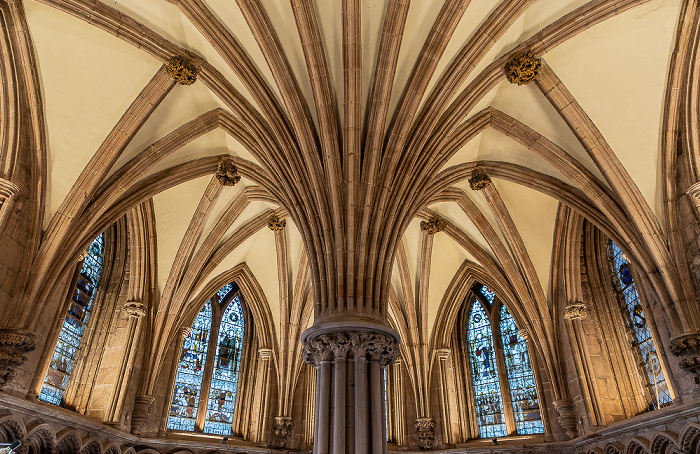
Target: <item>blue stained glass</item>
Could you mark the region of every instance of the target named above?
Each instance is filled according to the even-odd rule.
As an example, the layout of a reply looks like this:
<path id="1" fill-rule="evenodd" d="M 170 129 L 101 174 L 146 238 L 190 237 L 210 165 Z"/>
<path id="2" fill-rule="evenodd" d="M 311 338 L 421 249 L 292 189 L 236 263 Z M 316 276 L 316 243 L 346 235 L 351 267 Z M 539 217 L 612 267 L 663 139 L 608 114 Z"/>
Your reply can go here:
<path id="1" fill-rule="evenodd" d="M 217 344 L 214 369 L 210 389 L 205 422 L 203 432 L 225 435 L 231 433 L 237 386 L 244 332 L 244 320 L 242 308 L 237 295 L 228 306 L 222 318 Z M 229 283 L 228 292 L 232 288 Z"/>
<path id="2" fill-rule="evenodd" d="M 484 285 L 482 287 L 480 291 L 483 296 L 487 299 L 490 304 L 494 304 L 493 303 L 495 297 L 495 293 L 491 289 Z"/>
<path id="3" fill-rule="evenodd" d="M 500 310 L 500 329 L 506 368 L 517 434 L 522 435 L 544 433 L 534 376 L 531 366 L 525 340 L 520 336 L 514 318 L 503 304 Z"/>
<path id="4" fill-rule="evenodd" d="M 653 341 L 636 288 L 636 285 L 632 279 L 629 262 L 620 249 L 612 240 L 608 240 L 607 250 L 613 285 L 617 293 L 622 307 L 622 311 L 633 339 L 633 347 L 638 358 L 640 367 L 644 370 L 645 380 L 651 391 L 652 403 L 651 407 L 655 409 L 669 405 L 673 401 Z"/>
<path id="5" fill-rule="evenodd" d="M 472 379 L 479 432 L 479 436 L 483 438 L 502 437 L 507 435 L 503 412 L 499 379 L 495 357 L 491 325 L 488 317 L 482 305 L 478 300 L 474 298 L 469 316 L 467 337 L 471 367 Z"/>
<path id="6" fill-rule="evenodd" d="M 219 302 L 223 301 L 227 295 L 233 288 L 233 283 L 228 283 L 230 284 L 227 284 L 223 287 L 217 292 L 217 295 Z"/>
<path id="7" fill-rule="evenodd" d="M 69 305 L 47 373 L 39 396 L 40 400 L 57 405 L 61 404 L 80 345 L 96 295 L 103 267 L 104 243 L 103 234 L 100 234 L 91 244 L 88 248 L 86 256 L 82 263 Z"/>
<path id="8" fill-rule="evenodd" d="M 198 314 L 188 335 L 184 340 L 176 377 L 170 412 L 167 425 L 168 429 L 187 431 L 194 431 L 205 366 L 212 320 L 212 311 L 210 302 L 207 302 Z"/>

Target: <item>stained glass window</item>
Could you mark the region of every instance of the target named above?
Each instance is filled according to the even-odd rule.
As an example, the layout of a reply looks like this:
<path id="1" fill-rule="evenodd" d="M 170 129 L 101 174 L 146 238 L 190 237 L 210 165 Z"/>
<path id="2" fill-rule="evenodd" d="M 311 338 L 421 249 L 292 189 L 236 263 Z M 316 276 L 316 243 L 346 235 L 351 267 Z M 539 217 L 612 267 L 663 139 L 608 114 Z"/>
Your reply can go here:
<path id="1" fill-rule="evenodd" d="M 214 434 L 227 435 L 231 433 L 242 353 L 245 325 L 243 308 L 235 283 L 229 283 L 222 287 L 205 305 L 197 317 L 190 333 L 183 341 L 183 348 L 178 369 L 167 428 L 180 431 L 201 431 Z M 203 427 L 197 426 L 198 413 L 200 409 L 205 415 L 199 414 L 204 423 Z M 201 389 L 205 390 L 204 400 L 200 402 Z"/>
<path id="2" fill-rule="evenodd" d="M 623 315 L 628 325 L 628 329 L 633 338 L 632 345 L 647 385 L 650 389 L 650 393 L 652 400 L 651 408 L 656 409 L 670 404 L 672 399 L 651 334 L 630 270 L 630 263 L 621 250 L 612 240 L 608 240 L 607 250 L 613 285 L 616 291 L 622 310 Z"/>
<path id="3" fill-rule="evenodd" d="M 468 324 L 467 338 L 469 349 L 473 387 L 479 436 L 483 438 L 501 437 L 507 435 L 503 413 L 498 371 L 495 359 L 494 345 L 491 325 L 487 314 L 479 301 L 475 298 L 472 303 Z"/>
<path id="4" fill-rule="evenodd" d="M 103 267 L 104 241 L 101 233 L 90 245 L 85 258 L 82 263 L 61 330 L 40 394 L 39 399 L 56 405 L 60 405 L 71 374 L 80 345 L 95 299 Z"/>
<path id="5" fill-rule="evenodd" d="M 488 301 L 492 305 L 495 297 L 495 293 L 491 289 L 484 285 L 484 286 L 481 287 L 480 292 Z"/>
<path id="6" fill-rule="evenodd" d="M 522 435 L 544 433 L 544 427 L 542 422 L 534 377 L 525 341 L 519 333 L 514 319 L 506 307 L 502 305 L 500 311 L 500 327 L 503 350 L 517 434 Z"/>
<path id="7" fill-rule="evenodd" d="M 214 369 L 210 388 L 206 419 L 203 431 L 209 433 L 224 434 L 230 434 L 235 402 L 244 331 L 243 312 L 237 295 L 228 306 L 222 318 L 217 344 Z M 227 291 L 231 290 L 230 286 Z"/>
<path id="8" fill-rule="evenodd" d="M 207 302 L 198 314 L 189 333 L 183 340 L 183 344 L 175 382 L 170 413 L 167 425 L 168 429 L 187 431 L 194 431 L 207 354 L 212 321 L 212 312 L 211 303 Z"/>

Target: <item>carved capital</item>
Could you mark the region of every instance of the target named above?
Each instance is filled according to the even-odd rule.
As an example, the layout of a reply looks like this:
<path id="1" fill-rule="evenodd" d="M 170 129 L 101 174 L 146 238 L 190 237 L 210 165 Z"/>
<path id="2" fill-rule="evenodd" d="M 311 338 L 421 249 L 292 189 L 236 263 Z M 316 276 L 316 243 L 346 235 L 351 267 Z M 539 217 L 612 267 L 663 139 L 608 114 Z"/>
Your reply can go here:
<path id="1" fill-rule="evenodd" d="M 311 365 L 316 367 L 323 361 L 331 361 L 336 358 L 347 358 L 348 353 L 352 352 L 355 359 L 361 358 L 372 361 L 377 361 L 384 367 L 393 362 L 399 354 L 395 339 L 382 333 L 370 332 L 346 331 L 337 331 L 339 332 L 326 333 L 313 338 L 306 341 L 303 350 L 304 361 Z"/>
<path id="2" fill-rule="evenodd" d="M 682 369 L 695 374 L 695 382 L 700 384 L 700 331 L 688 333 L 678 336 L 672 339 L 669 348 L 674 356 L 682 357 L 679 364 Z"/>
<path id="3" fill-rule="evenodd" d="M 445 361 L 449 360 L 451 354 L 451 350 L 446 348 L 444 349 L 439 349 L 437 350 L 437 354 L 439 358 L 441 361 Z"/>
<path id="4" fill-rule="evenodd" d="M 138 435 L 148 435 L 148 424 L 151 419 L 152 410 L 156 399 L 152 396 L 148 395 L 136 395 L 131 420 L 131 433 Z"/>
<path id="5" fill-rule="evenodd" d="M 561 426 L 565 431 L 567 435 L 570 439 L 576 438 L 578 435 L 576 417 L 573 410 L 573 402 L 568 399 L 561 399 L 553 402 L 555 408 L 559 414 L 558 419 Z"/>
<path id="6" fill-rule="evenodd" d="M 123 305 L 123 309 L 124 313 L 130 317 L 138 319 L 146 315 L 147 311 L 146 305 L 138 301 L 129 301 Z"/>
<path id="7" fill-rule="evenodd" d="M 272 349 L 266 348 L 260 348 L 258 351 L 261 361 L 269 361 L 272 355 Z"/>
<path id="8" fill-rule="evenodd" d="M 700 182 L 695 182 L 697 183 L 692 184 L 686 191 L 687 194 L 697 200 L 700 200 Z"/>
<path id="9" fill-rule="evenodd" d="M 17 369 L 21 366 L 26 363 L 27 359 L 24 355 L 32 351 L 36 348 L 36 334 L 30 331 L 10 328 L 0 328 L 0 390 L 4 390 L 15 374 Z"/>
<path id="10" fill-rule="evenodd" d="M 190 327 L 183 327 L 182 330 L 181 334 L 181 338 L 184 340 L 189 337 L 192 331 L 192 328 Z"/>
<path id="11" fill-rule="evenodd" d="M 531 51 L 516 53 L 505 65 L 505 71 L 507 80 L 513 84 L 522 85 L 527 84 L 533 81 L 538 76 L 541 69 L 541 60 L 535 57 Z"/>
<path id="12" fill-rule="evenodd" d="M 415 420 L 415 424 L 417 435 L 418 445 L 421 450 L 430 450 L 436 448 L 435 431 L 434 433 L 435 425 L 435 418 L 427 417 L 425 418 L 418 418 Z"/>
<path id="13" fill-rule="evenodd" d="M 195 83 L 197 79 L 198 69 L 190 59 L 184 56 L 179 55 L 171 58 L 166 65 L 166 71 L 179 85 L 191 85 Z"/>
<path id="14" fill-rule="evenodd" d="M 436 216 L 432 216 L 428 221 L 421 221 L 420 226 L 421 231 L 425 232 L 429 235 L 433 235 L 444 230 L 446 226 L 445 222 Z"/>
<path id="15" fill-rule="evenodd" d="M 237 169 L 233 162 L 227 159 L 219 163 L 216 174 L 216 178 L 219 183 L 223 186 L 233 186 L 240 181 L 241 178 L 238 174 Z"/>
<path id="16" fill-rule="evenodd" d="M 581 302 L 577 302 L 566 306 L 563 312 L 564 319 L 569 320 L 583 319 L 587 317 L 587 308 L 585 304 Z"/>
<path id="17" fill-rule="evenodd" d="M 275 231 L 282 231 L 286 226 L 286 220 L 282 219 L 278 219 L 280 218 L 274 214 L 270 214 L 268 221 L 268 226 L 270 230 Z"/>
<path id="18" fill-rule="evenodd" d="M 5 179 L 0 178 L 0 236 L 4 229 L 4 227 L 12 212 L 14 204 L 18 197 L 19 191 L 19 187 L 10 181 Z"/>
<path id="19" fill-rule="evenodd" d="M 290 448 L 292 440 L 292 435 L 293 421 L 291 417 L 283 416 L 278 416 L 274 418 L 275 420 L 275 435 L 274 446 L 279 449 Z"/>
<path id="20" fill-rule="evenodd" d="M 471 177 L 468 181 L 471 189 L 476 191 L 477 190 L 482 190 L 492 183 L 489 177 L 483 167 L 476 167 L 472 172 Z"/>

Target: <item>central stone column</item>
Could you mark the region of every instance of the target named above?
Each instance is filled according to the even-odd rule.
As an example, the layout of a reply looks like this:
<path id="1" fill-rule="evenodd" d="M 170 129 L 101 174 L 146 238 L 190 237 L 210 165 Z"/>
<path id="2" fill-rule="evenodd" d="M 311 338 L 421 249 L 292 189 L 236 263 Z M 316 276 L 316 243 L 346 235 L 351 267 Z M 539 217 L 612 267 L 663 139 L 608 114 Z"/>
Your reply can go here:
<path id="1" fill-rule="evenodd" d="M 302 336 L 304 361 L 317 368 L 316 405 L 313 454 L 369 454 L 386 454 L 385 384 L 384 379 L 385 367 L 393 362 L 398 355 L 399 335 L 389 328 L 372 323 L 338 323 L 309 328 Z"/>

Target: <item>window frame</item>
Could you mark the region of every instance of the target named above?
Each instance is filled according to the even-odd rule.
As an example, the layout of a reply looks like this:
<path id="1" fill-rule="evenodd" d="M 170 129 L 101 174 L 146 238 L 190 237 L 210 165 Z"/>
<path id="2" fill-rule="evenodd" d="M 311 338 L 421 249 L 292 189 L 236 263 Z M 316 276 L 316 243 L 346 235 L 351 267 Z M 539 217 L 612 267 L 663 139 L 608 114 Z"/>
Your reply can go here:
<path id="1" fill-rule="evenodd" d="M 207 302 L 211 303 L 211 323 L 201 386 L 199 392 L 199 398 L 195 420 L 194 432 L 172 429 L 167 427 L 171 415 L 169 410 L 165 412 L 165 431 L 172 433 L 197 434 L 209 436 L 220 436 L 220 434 L 204 431 L 206 420 L 209 398 L 215 366 L 217 345 L 223 316 L 231 303 L 237 296 L 242 310 L 244 331 L 241 348 L 235 399 L 230 433 L 225 435 L 234 435 L 233 425 L 236 419 L 236 414 L 240 407 L 242 395 L 241 390 L 241 375 L 243 371 L 242 367 L 246 357 L 248 346 L 250 319 L 250 315 L 240 288 L 235 282 L 231 281 L 223 285 L 213 292 L 210 297 L 200 305 L 191 320 L 181 326 L 180 331 L 192 326 L 197 316 Z M 167 409 L 171 407 L 177 381 L 177 377 L 184 340 L 180 335 L 176 347 L 170 383 L 170 390 L 166 397 Z M 230 284 L 234 286 L 226 295 L 223 300 L 219 300 L 218 292 Z"/>

